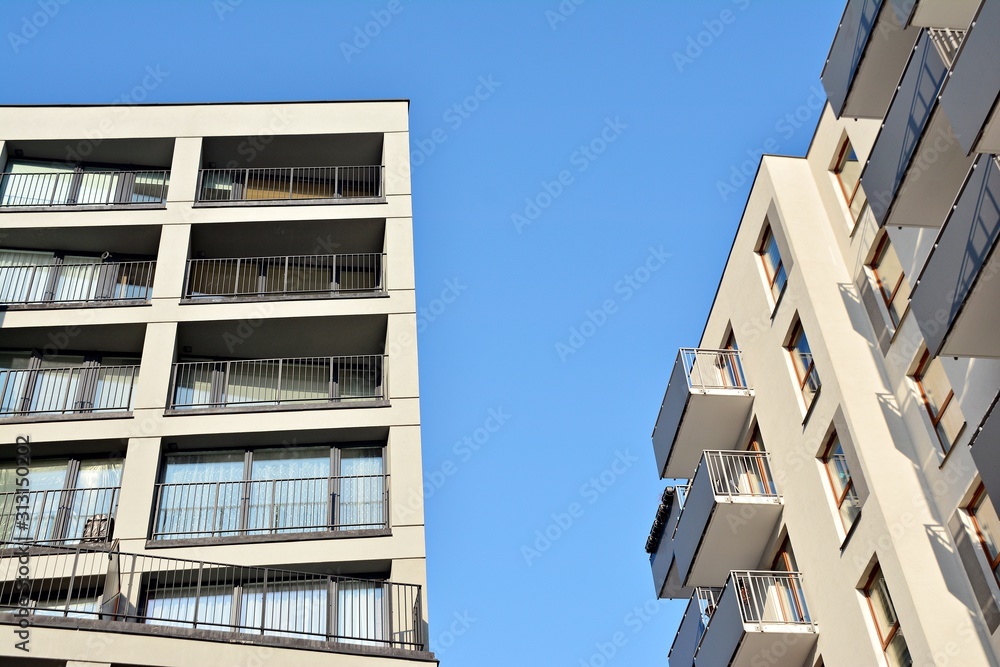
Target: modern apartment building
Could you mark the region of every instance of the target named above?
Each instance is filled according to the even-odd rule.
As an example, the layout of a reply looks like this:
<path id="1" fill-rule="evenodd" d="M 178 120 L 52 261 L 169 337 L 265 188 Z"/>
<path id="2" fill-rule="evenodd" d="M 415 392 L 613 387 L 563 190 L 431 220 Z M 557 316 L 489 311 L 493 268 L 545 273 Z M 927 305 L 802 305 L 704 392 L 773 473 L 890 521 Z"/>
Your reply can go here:
<path id="1" fill-rule="evenodd" d="M 0 568 L 0 664 L 13 667 L 240 666 L 384 666 L 436 662 L 428 643 L 407 101 L 254 104 L 2 107 L 0 111 Z"/>
<path id="2" fill-rule="evenodd" d="M 1000 295 L 998 239 L 1000 235 L 1000 66 L 1000 0 L 849 0 L 821 77 L 829 99 L 805 157 L 763 157 L 698 347 L 679 351 L 652 436 L 659 475 L 668 480 L 646 547 L 658 596 L 689 600 L 668 657 L 672 667 L 996 666 L 1000 652 L 1000 408 Z"/>

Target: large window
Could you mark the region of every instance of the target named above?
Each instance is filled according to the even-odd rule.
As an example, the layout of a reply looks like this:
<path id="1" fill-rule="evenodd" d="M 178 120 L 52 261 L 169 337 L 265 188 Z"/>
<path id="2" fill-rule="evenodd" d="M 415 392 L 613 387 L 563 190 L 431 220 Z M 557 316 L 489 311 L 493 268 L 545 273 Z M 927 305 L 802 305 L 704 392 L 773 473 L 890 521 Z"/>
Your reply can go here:
<path id="1" fill-rule="evenodd" d="M 851 213 L 852 220 L 857 221 L 867 200 L 860 182 L 862 167 L 849 140 L 845 139 L 841 146 L 835 166 L 833 171 L 837 178 Z"/>
<path id="2" fill-rule="evenodd" d="M 879 242 L 873 259 L 870 265 L 878 289 L 888 310 L 893 327 L 897 327 L 907 306 L 911 290 L 910 284 L 903 271 L 902 265 L 896 252 L 890 242 L 888 234 L 884 234 Z"/>
<path id="3" fill-rule="evenodd" d="M 943 451 L 947 454 L 955 443 L 965 426 L 965 421 L 960 408 L 954 397 L 954 393 L 940 357 L 932 357 L 926 349 L 913 376 Z"/>
<path id="4" fill-rule="evenodd" d="M 825 467 L 833 496 L 844 530 L 849 531 L 860 513 L 860 503 L 842 445 L 838 436 L 835 432 L 831 437 L 822 457 L 822 461 Z"/>
<path id="5" fill-rule="evenodd" d="M 890 667 L 911 667 L 912 661 L 888 589 L 886 581 L 880 568 L 877 564 L 862 592 L 869 605 L 879 638 L 880 643 Z"/>
<path id="6" fill-rule="evenodd" d="M 167 456 L 158 493 L 154 539 L 181 539 L 270 535 L 274 534 L 386 528 L 387 522 L 386 485 L 383 463 L 383 447 L 373 446 L 270 448 L 173 454 Z"/>
<path id="7" fill-rule="evenodd" d="M 759 246 L 758 253 L 763 263 L 765 274 L 773 299 L 777 302 L 786 285 L 787 276 L 776 240 L 770 225 L 768 225 Z"/>
<path id="8" fill-rule="evenodd" d="M 1000 583 L 1000 519 L 993 504 L 985 491 L 985 487 L 981 483 L 967 508 L 990 569 Z"/>
<path id="9" fill-rule="evenodd" d="M 117 506 L 122 464 L 119 458 L 99 459 L 36 459 L 30 464 L 27 487 L 17 485 L 17 465 L 13 462 L 0 464 L 0 542 L 31 542 L 73 544 L 81 542 L 103 542 L 109 540 Z"/>
<path id="10" fill-rule="evenodd" d="M 78 255 L 44 251 L 0 249 L 0 303 L 11 304 L 29 303 L 146 300 L 150 298 L 155 263 L 151 260 L 121 261 L 104 256 Z"/>
<path id="11" fill-rule="evenodd" d="M 125 170 L 112 166 L 24 160 L 10 160 L 0 178 L 0 206 L 95 205 L 160 203 L 165 200 L 168 172 L 164 170 Z"/>
<path id="12" fill-rule="evenodd" d="M 800 322 L 796 321 L 787 346 L 796 374 L 797 381 L 806 405 L 810 406 L 821 385 L 820 379 L 815 366 L 810 346 L 804 331 Z"/>

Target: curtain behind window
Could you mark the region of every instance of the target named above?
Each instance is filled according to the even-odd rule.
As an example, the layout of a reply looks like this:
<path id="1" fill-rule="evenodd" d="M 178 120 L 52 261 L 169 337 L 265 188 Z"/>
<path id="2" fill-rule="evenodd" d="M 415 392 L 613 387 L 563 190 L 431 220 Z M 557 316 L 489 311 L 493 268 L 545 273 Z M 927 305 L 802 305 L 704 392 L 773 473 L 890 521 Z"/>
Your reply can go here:
<path id="1" fill-rule="evenodd" d="M 168 455 L 157 514 L 156 531 L 159 536 L 177 539 L 232 535 L 238 532 L 240 525 L 240 509 L 243 485 L 244 456 L 241 452 Z"/>
<path id="2" fill-rule="evenodd" d="M 339 514 L 341 528 L 350 529 L 371 529 L 385 527 L 384 486 L 382 448 L 346 448 L 341 450 Z"/>
<path id="3" fill-rule="evenodd" d="M 330 521 L 329 497 L 330 447 L 260 449 L 254 453 L 251 471 L 252 486 L 250 496 L 248 527 L 253 535 L 267 532 L 316 531 L 329 529 Z"/>

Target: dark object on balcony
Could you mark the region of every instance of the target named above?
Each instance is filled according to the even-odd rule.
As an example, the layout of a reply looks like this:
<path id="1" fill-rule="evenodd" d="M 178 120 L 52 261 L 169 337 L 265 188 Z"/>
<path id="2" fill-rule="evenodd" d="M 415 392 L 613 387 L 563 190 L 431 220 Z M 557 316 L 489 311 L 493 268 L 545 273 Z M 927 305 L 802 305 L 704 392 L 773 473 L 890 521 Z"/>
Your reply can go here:
<path id="1" fill-rule="evenodd" d="M 100 514 L 88 517 L 85 524 L 81 542 L 88 543 L 99 543 L 108 541 L 113 530 L 114 518 L 107 514 Z"/>

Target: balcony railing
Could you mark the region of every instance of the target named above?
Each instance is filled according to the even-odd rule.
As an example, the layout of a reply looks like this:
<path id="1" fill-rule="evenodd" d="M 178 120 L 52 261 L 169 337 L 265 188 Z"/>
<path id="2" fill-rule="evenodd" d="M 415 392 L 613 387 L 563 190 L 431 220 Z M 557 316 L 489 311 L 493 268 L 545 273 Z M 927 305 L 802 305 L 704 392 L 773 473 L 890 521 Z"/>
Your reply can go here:
<path id="1" fill-rule="evenodd" d="M 150 300 L 156 261 L 130 261 L 124 262 L 51 264 L 6 266 L 0 267 L 0 303 L 7 304 L 84 303 L 100 303 L 130 301 L 146 301 Z"/>
<path id="2" fill-rule="evenodd" d="M 740 612 L 744 623 L 751 623 L 761 625 L 782 624 L 799 625 L 812 625 L 812 620 L 805 602 L 801 574 L 797 572 L 774 572 L 734 571 L 725 587 L 733 587 L 738 594 Z"/>
<path id="3" fill-rule="evenodd" d="M 170 171 L 163 170 L 145 170 L 141 171 L 94 171 L 50 173 L 0 173 L 0 207 L 57 206 L 127 206 L 161 204 L 165 203 Z"/>
<path id="4" fill-rule="evenodd" d="M 727 349 L 721 350 L 682 348 L 680 352 L 688 380 L 688 386 L 692 389 L 748 389 L 743 371 L 740 351 Z"/>
<path id="5" fill-rule="evenodd" d="M 294 405 L 381 400 L 386 397 L 384 380 L 385 358 L 381 354 L 355 356 L 261 359 L 212 362 L 186 362 L 174 364 L 170 409 L 214 408 Z"/>
<path id="6" fill-rule="evenodd" d="M 420 586 L 260 567 L 248 567 L 123 553 L 82 546 L 75 548 L 52 548 L 31 556 L 30 579 L 19 578 L 19 556 L 0 558 L 0 623 L 16 625 L 26 609 L 32 625 L 64 627 L 77 633 L 81 628 L 112 630 L 130 627 L 139 632 L 145 624 L 151 634 L 189 638 L 199 630 L 205 639 L 228 642 L 289 645 L 289 640 L 306 640 L 310 648 L 335 651 L 341 646 L 426 651 Z"/>
<path id="7" fill-rule="evenodd" d="M 0 370 L 0 418 L 36 415 L 51 415 L 131 411 L 134 385 L 139 371 L 139 365 L 124 366 L 92 366 L 49 368 L 26 370 Z"/>
<path id="8" fill-rule="evenodd" d="M 216 537 L 257 536 L 289 533 L 383 529 L 387 527 L 388 475 L 365 475 L 309 478 L 223 482 L 157 484 L 156 490 L 156 515 L 153 539 L 190 539 Z"/>
<path id="9" fill-rule="evenodd" d="M 42 544 L 73 544 L 81 542 L 107 542 L 111 537 L 118 501 L 119 487 L 79 488 L 33 491 L 17 491 L 0 494 L 0 541 Z"/>
<path id="10" fill-rule="evenodd" d="M 384 275 L 385 255 L 381 253 L 362 254 L 310 255 L 240 258 L 189 259 L 185 296 L 189 299 L 208 298 L 274 297 L 317 294 L 346 294 L 380 292 L 385 290 Z"/>
<path id="11" fill-rule="evenodd" d="M 731 498 L 745 496 L 775 498 L 779 497 L 771 474 L 768 452 L 750 451 L 706 451 L 701 465 L 705 465 L 711 480 L 715 495 Z"/>
<path id="12" fill-rule="evenodd" d="M 287 201 L 382 198 L 383 167 L 379 165 L 358 166 L 293 167 L 277 168 L 200 169 L 197 202 L 202 203 Z"/>

